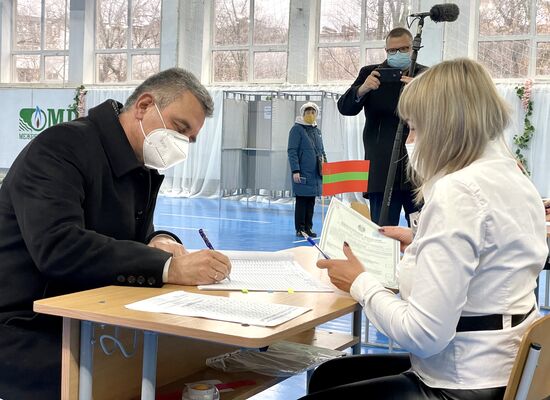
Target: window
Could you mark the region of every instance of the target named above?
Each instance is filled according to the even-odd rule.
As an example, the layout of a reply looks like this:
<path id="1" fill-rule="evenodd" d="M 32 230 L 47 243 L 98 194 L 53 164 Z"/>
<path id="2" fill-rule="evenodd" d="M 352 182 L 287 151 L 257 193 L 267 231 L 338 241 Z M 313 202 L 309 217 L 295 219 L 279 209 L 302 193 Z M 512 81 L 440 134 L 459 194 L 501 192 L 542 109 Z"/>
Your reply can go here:
<path id="1" fill-rule="evenodd" d="M 480 0 L 479 9 L 479 29 L 477 57 L 490 71 L 494 78 L 523 78 L 527 76 L 550 76 L 550 0 L 545 0 Z"/>
<path id="2" fill-rule="evenodd" d="M 287 73 L 289 15 L 289 0 L 276 1 L 268 0 L 214 0 L 214 15 L 212 53 L 212 81 L 216 83 L 231 82 L 285 82 Z"/>
<path id="3" fill-rule="evenodd" d="M 67 79 L 68 65 L 68 50 L 69 30 L 68 26 L 69 0 L 16 0 L 14 4 L 14 38 L 12 54 L 12 69 L 13 73 L 12 80 L 16 82 L 62 82 Z"/>
<path id="4" fill-rule="evenodd" d="M 385 45 L 384 39 L 388 32 L 395 27 L 400 26 L 406 27 L 407 17 L 410 13 L 411 5 L 411 0 L 321 0 L 318 39 L 318 66 L 317 77 L 318 81 L 347 81 L 352 80 L 356 77 L 361 66 L 381 62 L 386 58 L 384 49 Z"/>
<path id="5" fill-rule="evenodd" d="M 95 62 L 96 70 L 95 81 L 99 83 L 111 83 L 143 80 L 160 70 L 160 34 L 161 0 L 97 0 L 96 16 L 95 55 Z"/>

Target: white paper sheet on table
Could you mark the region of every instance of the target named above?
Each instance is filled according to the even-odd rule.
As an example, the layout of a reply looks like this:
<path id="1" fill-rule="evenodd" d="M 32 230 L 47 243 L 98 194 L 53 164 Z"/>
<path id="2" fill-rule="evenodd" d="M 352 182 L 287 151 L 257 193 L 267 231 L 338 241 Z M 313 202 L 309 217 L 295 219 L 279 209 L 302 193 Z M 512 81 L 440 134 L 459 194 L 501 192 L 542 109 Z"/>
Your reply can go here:
<path id="1" fill-rule="evenodd" d="M 399 261 L 400 254 L 398 241 L 387 237 L 378 232 L 379 226 L 337 199 L 333 197 L 326 215 L 320 241 L 320 247 L 330 258 L 345 259 L 343 251 L 343 242 L 347 241 L 355 255 L 362 263 L 365 270 L 374 275 L 386 288 L 397 288 L 395 269 Z"/>
<path id="2" fill-rule="evenodd" d="M 291 253 L 273 252 L 262 252 L 228 251 L 223 253 L 230 258 L 232 265 L 230 277 L 231 281 L 227 279 L 215 284 L 197 286 L 202 290 L 272 291 L 317 292 L 333 292 L 332 288 L 311 275 L 298 264 Z"/>
<path id="3" fill-rule="evenodd" d="M 311 308 L 291 306 L 280 304 L 267 303 L 216 296 L 198 294 L 181 291 L 175 291 L 126 305 L 126 308 L 139 311 L 174 314 L 183 316 L 200 317 L 251 325 L 270 327 L 284 323 L 312 309 Z"/>

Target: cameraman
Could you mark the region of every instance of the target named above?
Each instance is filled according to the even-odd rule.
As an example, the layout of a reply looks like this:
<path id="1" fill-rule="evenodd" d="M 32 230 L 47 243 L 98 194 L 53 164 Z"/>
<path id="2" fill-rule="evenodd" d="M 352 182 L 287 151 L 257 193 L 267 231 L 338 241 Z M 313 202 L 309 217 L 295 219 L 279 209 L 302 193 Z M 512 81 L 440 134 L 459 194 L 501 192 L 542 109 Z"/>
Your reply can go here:
<path id="1" fill-rule="evenodd" d="M 338 109 L 342 115 L 353 116 L 364 110 L 366 121 L 363 133 L 363 140 L 366 160 L 370 160 L 368 191 L 363 196 L 369 200 L 373 222 L 378 223 L 379 219 L 395 135 L 399 120 L 396 109 L 402 87 L 413 78 L 406 76 L 411 62 L 412 43 L 413 37 L 407 29 L 399 27 L 390 31 L 386 38 L 385 50 L 388 58 L 380 64 L 375 64 L 362 67 L 357 78 L 343 96 L 338 100 Z M 405 170 L 407 159 L 404 145 L 409 129 L 405 126 L 403 144 L 400 151 L 389 211 L 387 225 L 398 225 L 402 206 L 410 227 L 409 214 L 419 211 L 413 201 L 412 187 L 407 178 Z M 400 80 L 381 82 L 379 68 L 397 68 L 404 72 Z M 415 70 L 415 75 L 427 68 L 417 64 Z"/>

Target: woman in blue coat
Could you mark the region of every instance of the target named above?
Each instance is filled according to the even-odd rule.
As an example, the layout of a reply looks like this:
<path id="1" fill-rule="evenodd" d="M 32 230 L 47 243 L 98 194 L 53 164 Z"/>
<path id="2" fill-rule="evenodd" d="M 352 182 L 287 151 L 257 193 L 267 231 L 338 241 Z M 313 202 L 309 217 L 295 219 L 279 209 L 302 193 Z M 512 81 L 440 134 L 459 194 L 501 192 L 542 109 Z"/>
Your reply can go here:
<path id="1" fill-rule="evenodd" d="M 316 120 L 320 109 L 314 102 L 307 102 L 300 109 L 300 113 L 289 133 L 288 150 L 288 157 L 292 174 L 292 188 L 296 198 L 295 209 L 295 222 L 296 236 L 301 237 L 301 231 L 312 237 L 318 236 L 312 230 L 314 206 L 316 196 L 322 195 L 322 176 L 321 165 L 326 159 L 320 131 L 317 127 Z"/>

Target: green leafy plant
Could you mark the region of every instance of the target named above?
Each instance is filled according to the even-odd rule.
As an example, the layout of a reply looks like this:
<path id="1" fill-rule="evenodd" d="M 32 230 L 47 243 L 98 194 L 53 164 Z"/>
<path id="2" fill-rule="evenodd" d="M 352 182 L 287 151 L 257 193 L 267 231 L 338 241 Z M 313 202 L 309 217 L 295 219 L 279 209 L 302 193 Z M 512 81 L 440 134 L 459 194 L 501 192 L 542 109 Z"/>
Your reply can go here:
<path id="1" fill-rule="evenodd" d="M 527 79 L 523 85 L 515 87 L 517 96 L 520 98 L 525 113 L 524 120 L 524 129 L 522 134 L 514 135 L 513 139 L 514 143 L 517 147 L 515 153 L 518 160 L 525 169 L 528 174 L 531 175 L 527 165 L 527 161 L 522 151 L 528 148 L 534 133 L 535 129 L 530 120 L 533 112 L 533 101 L 531 97 L 532 85 L 532 81 Z"/>
<path id="2" fill-rule="evenodd" d="M 75 89 L 75 95 L 73 99 L 73 103 L 68 106 L 68 108 L 72 111 L 79 117 L 83 116 L 84 112 L 84 98 L 87 92 L 84 85 L 81 85 Z"/>

